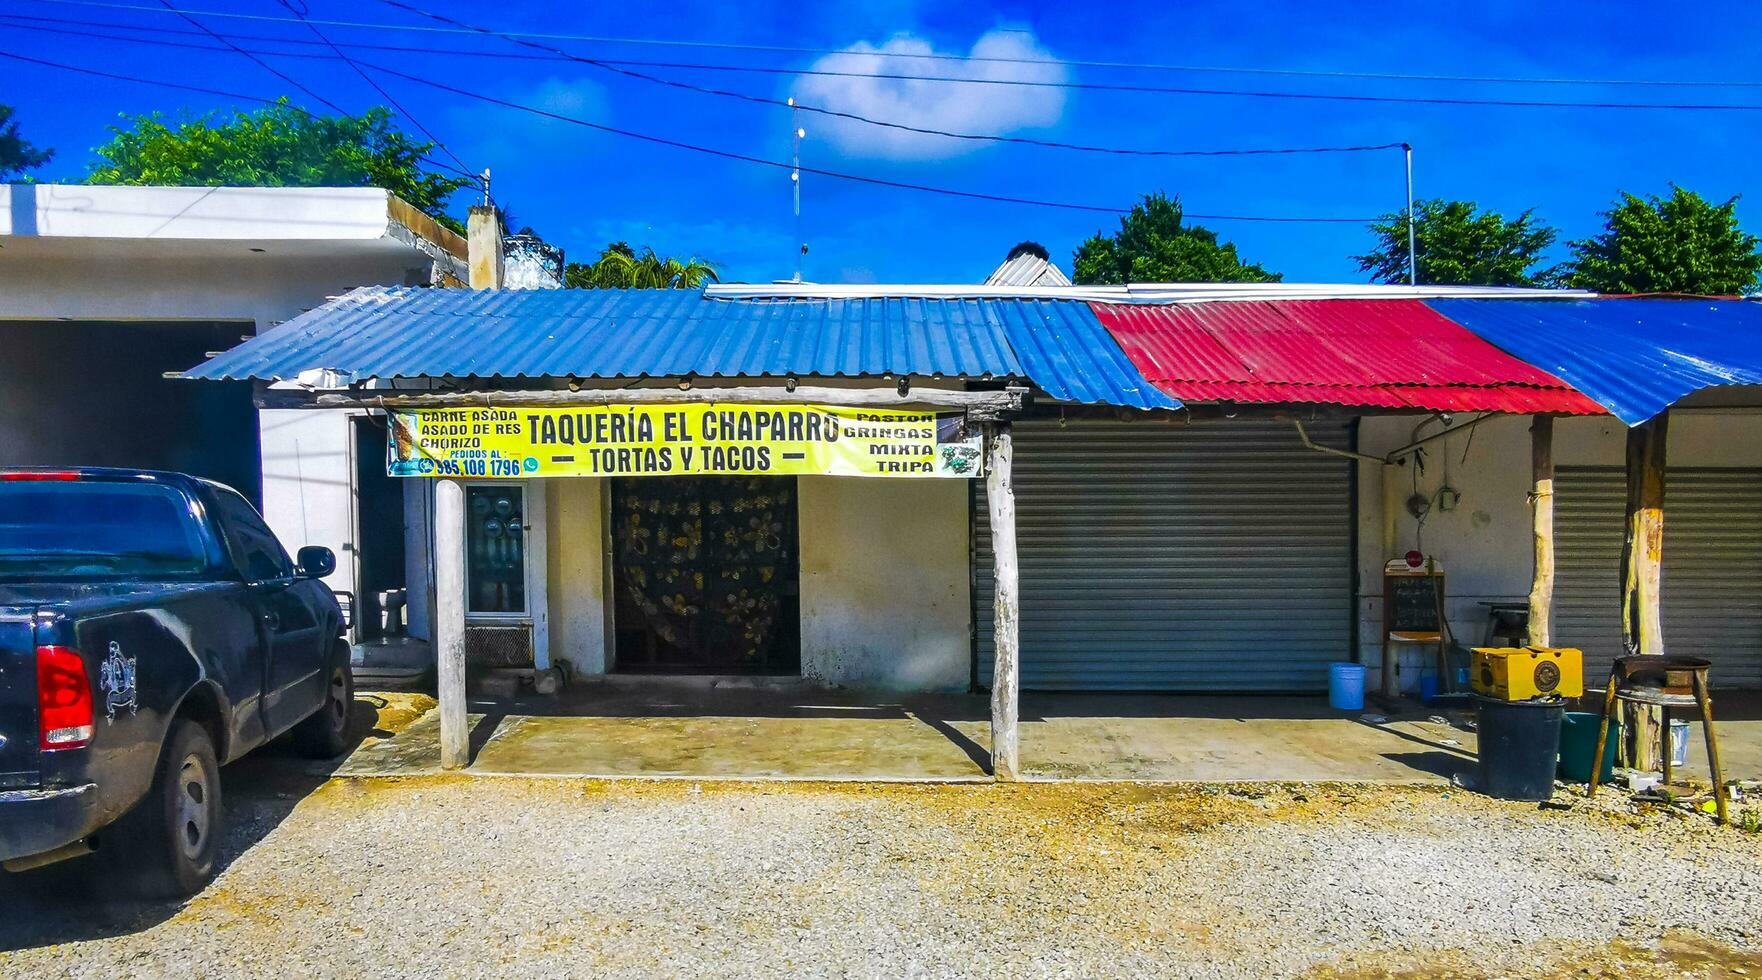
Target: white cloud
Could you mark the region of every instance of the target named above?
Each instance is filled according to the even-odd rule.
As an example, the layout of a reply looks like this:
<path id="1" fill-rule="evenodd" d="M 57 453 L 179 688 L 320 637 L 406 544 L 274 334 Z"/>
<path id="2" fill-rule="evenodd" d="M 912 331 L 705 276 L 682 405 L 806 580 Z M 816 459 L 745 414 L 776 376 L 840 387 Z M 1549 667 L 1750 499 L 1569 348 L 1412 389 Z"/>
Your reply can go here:
<path id="1" fill-rule="evenodd" d="M 1063 117 L 1066 91 L 1060 88 L 804 74 L 792 92 L 801 104 L 929 129 L 987 135 L 1008 135 L 1021 130 L 1053 126 Z M 1062 63 L 1028 64 L 999 61 L 954 61 L 928 56 L 961 52 L 937 52 L 927 40 L 902 33 L 877 46 L 862 41 L 815 61 L 812 70 L 1063 83 L 1069 74 Z M 933 160 L 956 156 L 988 145 L 981 142 L 934 136 L 807 112 L 801 116 L 809 141 L 826 140 L 847 154 L 902 160 Z M 967 54 L 976 58 L 1052 60 L 1029 31 L 996 29 L 981 36 Z"/>

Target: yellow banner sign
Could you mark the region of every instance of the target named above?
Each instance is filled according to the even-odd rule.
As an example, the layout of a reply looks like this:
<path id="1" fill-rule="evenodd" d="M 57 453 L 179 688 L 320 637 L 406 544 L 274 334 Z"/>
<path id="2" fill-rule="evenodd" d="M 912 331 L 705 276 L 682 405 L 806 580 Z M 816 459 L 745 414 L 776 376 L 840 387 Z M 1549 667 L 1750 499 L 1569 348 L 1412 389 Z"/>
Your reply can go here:
<path id="1" fill-rule="evenodd" d="M 829 406 L 682 405 L 429 409 L 391 412 L 387 473 L 396 477 L 522 478 L 582 476 L 813 475 L 973 478 L 982 472 L 982 434 L 962 415 Z"/>

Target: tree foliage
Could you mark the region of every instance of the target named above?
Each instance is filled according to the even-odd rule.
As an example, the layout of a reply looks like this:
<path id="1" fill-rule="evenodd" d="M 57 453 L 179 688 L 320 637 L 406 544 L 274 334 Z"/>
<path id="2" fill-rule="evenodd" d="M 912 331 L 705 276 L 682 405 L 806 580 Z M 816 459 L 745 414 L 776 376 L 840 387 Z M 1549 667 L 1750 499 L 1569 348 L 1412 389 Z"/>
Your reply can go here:
<path id="1" fill-rule="evenodd" d="M 1735 214 L 1736 196 L 1719 206 L 1686 189 L 1674 186 L 1668 199 L 1652 195 L 1643 198 L 1624 192 L 1615 206 L 1604 213 L 1605 231 L 1591 238 L 1570 243 L 1574 256 L 1567 279 L 1569 285 L 1609 293 L 1680 293 L 1700 295 L 1730 295 L 1757 291 L 1762 271 L 1762 239 L 1742 232 Z"/>
<path id="2" fill-rule="evenodd" d="M 54 151 L 50 149 L 39 149 L 20 136 L 18 123 L 12 118 L 15 110 L 12 106 L 0 104 L 0 182 L 10 181 L 44 165 L 53 157 Z"/>
<path id="3" fill-rule="evenodd" d="M 464 227 L 445 212 L 448 199 L 470 181 L 428 169 L 423 162 L 435 143 L 414 139 L 392 124 L 393 114 L 379 106 L 357 116 L 308 114 L 283 100 L 274 105 L 230 115 L 212 113 L 168 123 L 160 114 L 126 117 L 127 125 L 111 127 L 112 140 L 94 151 L 99 159 L 89 168 L 88 183 L 187 186 L 369 186 L 383 188 L 456 231 Z"/>
<path id="4" fill-rule="evenodd" d="M 1109 237 L 1099 232 L 1081 245 L 1073 255 L 1073 281 L 1078 284 L 1115 284 L 1169 282 L 1277 282 L 1281 277 L 1256 264 L 1241 262 L 1233 243 L 1220 242 L 1216 233 L 1203 227 L 1184 223 L 1180 200 L 1160 193 L 1149 194 L 1120 220 L 1120 230 Z"/>
<path id="5" fill-rule="evenodd" d="M 1550 284 L 1558 273 L 1553 267 L 1540 267 L 1546 250 L 1556 241 L 1559 232 L 1536 219 L 1530 209 L 1510 220 L 1493 210 L 1478 210 L 1475 202 L 1435 199 L 1414 202 L 1414 237 L 1418 283 L 1432 285 L 1531 286 Z M 1369 226 L 1376 244 L 1368 254 L 1353 256 L 1360 269 L 1381 283 L 1404 284 L 1408 282 L 1409 245 L 1406 212 L 1387 213 Z"/>
<path id="6" fill-rule="evenodd" d="M 714 265 L 695 257 L 683 260 L 658 256 L 652 248 L 644 248 L 639 255 L 627 242 L 614 242 L 603 249 L 598 259 L 590 263 L 568 263 L 564 278 L 566 288 L 668 288 L 695 289 L 720 280 Z"/>

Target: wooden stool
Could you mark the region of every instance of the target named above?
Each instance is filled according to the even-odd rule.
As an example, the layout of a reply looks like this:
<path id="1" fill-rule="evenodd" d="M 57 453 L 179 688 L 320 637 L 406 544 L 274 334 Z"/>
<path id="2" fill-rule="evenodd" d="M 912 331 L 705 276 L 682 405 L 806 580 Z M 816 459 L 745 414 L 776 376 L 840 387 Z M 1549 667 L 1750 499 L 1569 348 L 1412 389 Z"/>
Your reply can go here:
<path id="1" fill-rule="evenodd" d="M 1698 707 L 1703 724 L 1718 820 L 1727 823 L 1727 798 L 1713 725 L 1707 676 L 1712 664 L 1704 659 L 1677 656 L 1635 655 L 1616 659 L 1612 666 L 1598 732 L 1587 796 L 1594 796 L 1606 749 L 1609 720 L 1618 701 L 1660 707 L 1663 715 L 1661 728 L 1663 783 L 1669 786 L 1672 776 L 1672 757 L 1670 742 L 1670 709 L 1674 707 Z"/>

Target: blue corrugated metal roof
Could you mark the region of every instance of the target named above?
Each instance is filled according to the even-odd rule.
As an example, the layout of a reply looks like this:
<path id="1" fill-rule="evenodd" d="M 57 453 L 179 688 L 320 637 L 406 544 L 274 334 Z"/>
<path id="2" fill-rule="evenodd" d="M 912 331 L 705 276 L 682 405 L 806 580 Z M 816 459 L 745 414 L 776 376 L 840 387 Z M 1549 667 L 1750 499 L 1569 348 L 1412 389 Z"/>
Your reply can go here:
<path id="1" fill-rule="evenodd" d="M 1762 385 L 1762 304 L 1753 301 L 1644 298 L 1602 298 L 1575 300 L 1501 300 L 1451 299 L 1427 301 L 1433 308 L 1505 351 L 1561 378 L 1631 426 L 1646 422 L 1685 396 L 1703 388 L 1722 385 Z"/>
<path id="2" fill-rule="evenodd" d="M 185 372 L 185 378 L 284 380 L 312 370 L 330 370 L 352 378 L 560 378 L 857 376 L 897 375 L 1025 379 L 1056 399 L 1147 408 L 1177 408 L 1180 404 L 1144 380 L 1083 303 L 1039 300 L 935 298 L 874 298 L 718 300 L 685 290 L 583 290 L 485 291 L 368 287 L 355 290 Z"/>

